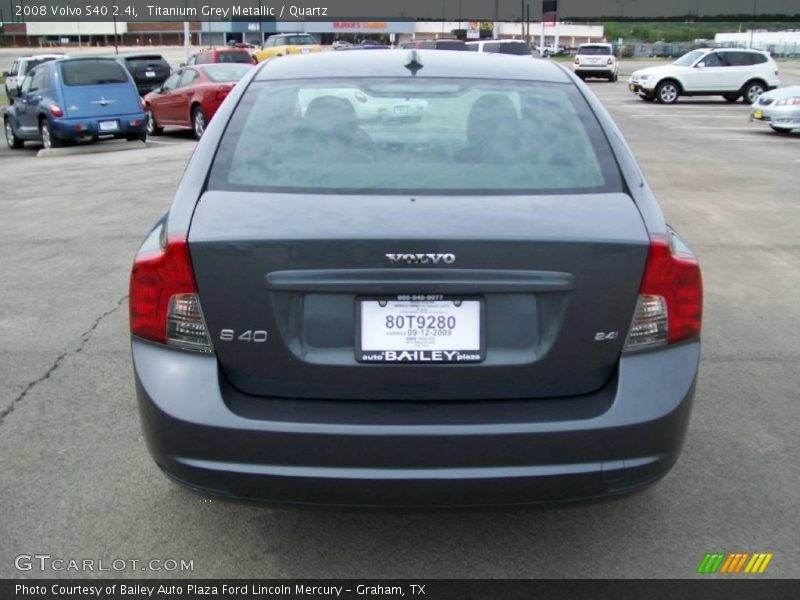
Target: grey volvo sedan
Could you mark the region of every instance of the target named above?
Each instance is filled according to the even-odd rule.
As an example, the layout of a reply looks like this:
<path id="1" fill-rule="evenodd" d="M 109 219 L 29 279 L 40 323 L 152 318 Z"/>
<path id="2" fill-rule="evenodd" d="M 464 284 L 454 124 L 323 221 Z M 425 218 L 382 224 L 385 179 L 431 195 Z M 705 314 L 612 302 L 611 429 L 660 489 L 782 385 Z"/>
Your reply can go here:
<path id="1" fill-rule="evenodd" d="M 136 390 L 147 445 L 158 466 L 175 481 L 204 493 L 274 502 L 372 506 L 434 506 L 532 503 L 603 497 L 635 490 L 661 479 L 679 456 L 691 409 L 700 355 L 702 288 L 699 264 L 685 242 L 670 228 L 619 130 L 587 87 L 558 63 L 494 54 L 396 50 L 283 57 L 261 65 L 238 84 L 225 101 L 192 156 L 168 213 L 155 225 L 136 256 L 130 281 L 130 319 Z M 393 115 L 360 121 L 356 103 L 385 97 Z M 411 120 L 406 112 L 421 103 L 427 108 Z"/>

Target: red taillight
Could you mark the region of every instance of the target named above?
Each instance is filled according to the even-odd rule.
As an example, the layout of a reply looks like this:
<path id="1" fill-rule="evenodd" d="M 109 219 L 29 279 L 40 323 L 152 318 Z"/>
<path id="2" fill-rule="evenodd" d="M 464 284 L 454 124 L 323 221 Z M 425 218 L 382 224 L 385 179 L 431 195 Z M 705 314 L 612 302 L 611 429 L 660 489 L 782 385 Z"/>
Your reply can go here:
<path id="1" fill-rule="evenodd" d="M 613 60 L 610 58 L 608 58 L 607 61 L 607 65 L 611 65 L 613 64 Z"/>
<path id="2" fill-rule="evenodd" d="M 357 90 L 354 93 L 356 100 L 361 103 L 365 103 L 369 100 L 368 99 L 367 95 L 362 92 Z"/>
<path id="3" fill-rule="evenodd" d="M 130 325 L 132 334 L 150 340 L 163 343 L 167 343 L 167 320 L 171 298 L 176 295 L 185 294 L 198 294 L 186 241 L 178 237 L 168 241 L 163 249 L 138 256 L 134 263 L 131 275 L 129 304 L 130 308 Z"/>
<path id="4" fill-rule="evenodd" d="M 63 112 L 61 108 L 56 104 L 53 103 L 48 106 L 48 109 L 53 116 L 56 117 L 61 117 L 63 116 Z"/>
<path id="5" fill-rule="evenodd" d="M 668 328 L 666 342 L 671 343 L 695 337 L 700 334 L 702 317 L 702 279 L 699 265 L 697 260 L 674 233 L 666 235 L 652 236 L 645 270 L 639 295 L 659 296 L 664 299 L 666 306 Z"/>
<path id="6" fill-rule="evenodd" d="M 574 62 L 576 65 L 580 64 L 580 58 L 578 57 L 576 57 Z"/>

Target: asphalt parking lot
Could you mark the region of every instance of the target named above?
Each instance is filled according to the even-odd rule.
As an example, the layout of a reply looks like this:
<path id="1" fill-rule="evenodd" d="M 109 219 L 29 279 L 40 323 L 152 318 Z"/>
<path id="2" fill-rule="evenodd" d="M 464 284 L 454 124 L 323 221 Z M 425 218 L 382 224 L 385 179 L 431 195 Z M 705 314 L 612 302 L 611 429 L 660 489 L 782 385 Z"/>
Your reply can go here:
<path id="1" fill-rule="evenodd" d="M 124 576 L 267 577 L 692 577 L 706 551 L 775 553 L 765 577 L 800 577 L 800 520 L 796 506 L 800 481 L 800 386 L 799 291 L 800 287 L 800 132 L 780 137 L 763 124 L 748 122 L 749 107 L 717 99 L 683 99 L 671 107 L 642 102 L 629 92 L 622 79 L 617 83 L 589 83 L 614 116 L 635 152 L 671 224 L 690 242 L 702 263 L 705 288 L 704 349 L 694 412 L 682 458 L 667 478 L 644 493 L 612 502 L 548 509 L 405 512 L 310 511 L 209 501 L 168 483 L 149 458 L 140 432 L 131 372 L 127 326 L 127 283 L 132 256 L 149 228 L 166 209 L 194 144 L 189 134 L 170 133 L 151 145 L 127 151 L 35 159 L 36 145 L 19 152 L 0 149 L 4 188 L 0 196 L 0 282 L 0 498 L 3 508 L 0 531 L 0 577 L 53 576 L 54 572 L 17 571 L 13 560 L 20 554 L 46 554 L 67 559 L 192 559 L 193 572 L 122 571 Z M 800 63 L 780 63 L 784 85 L 800 84 Z"/>

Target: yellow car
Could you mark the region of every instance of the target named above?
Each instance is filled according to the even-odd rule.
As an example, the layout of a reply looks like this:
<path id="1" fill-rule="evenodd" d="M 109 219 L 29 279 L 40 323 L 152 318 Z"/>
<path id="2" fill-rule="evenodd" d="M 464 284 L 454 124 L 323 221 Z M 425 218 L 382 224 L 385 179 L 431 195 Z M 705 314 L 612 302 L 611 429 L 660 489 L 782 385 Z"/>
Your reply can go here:
<path id="1" fill-rule="evenodd" d="M 291 54 L 304 54 L 321 51 L 321 47 L 313 36 L 309 34 L 278 34 L 269 36 L 261 48 L 252 55 L 258 63 L 276 57 Z"/>

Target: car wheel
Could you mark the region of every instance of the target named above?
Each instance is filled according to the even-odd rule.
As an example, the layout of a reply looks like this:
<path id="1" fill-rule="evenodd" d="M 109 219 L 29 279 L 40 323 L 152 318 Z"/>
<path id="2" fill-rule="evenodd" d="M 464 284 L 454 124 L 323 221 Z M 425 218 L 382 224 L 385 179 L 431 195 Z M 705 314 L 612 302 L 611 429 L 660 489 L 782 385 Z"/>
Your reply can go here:
<path id="1" fill-rule="evenodd" d="M 45 119 L 41 121 L 40 128 L 40 136 L 42 144 L 45 149 L 57 148 L 63 146 L 63 142 L 54 134 L 48 121 Z"/>
<path id="2" fill-rule="evenodd" d="M 153 136 L 157 136 L 163 134 L 163 128 L 158 126 L 151 108 L 148 107 L 147 112 L 147 122 L 146 131 L 147 135 Z"/>
<path id="3" fill-rule="evenodd" d="M 193 128 L 195 139 L 199 140 L 202 136 L 206 128 L 206 117 L 201 107 L 197 106 L 194 110 L 192 114 L 192 118 Z"/>
<path id="4" fill-rule="evenodd" d="M 23 147 L 24 142 L 15 135 L 10 119 L 5 119 L 4 126 L 5 124 L 5 134 L 7 143 L 10 149 L 19 149 Z"/>
<path id="5" fill-rule="evenodd" d="M 608 81 L 614 83 L 612 82 L 616 82 L 618 80 L 618 76 L 616 73 L 612 73 L 612 74 L 608 76 Z"/>
<path id="6" fill-rule="evenodd" d="M 731 103 L 735 102 L 740 98 L 740 94 L 724 94 L 723 97 L 727 102 L 731 102 Z"/>
<path id="7" fill-rule="evenodd" d="M 743 99 L 746 104 L 753 104 L 758 98 L 765 90 L 764 85 L 758 82 L 752 82 L 746 86 L 743 95 Z"/>
<path id="8" fill-rule="evenodd" d="M 775 127 L 774 125 L 770 125 L 770 126 L 774 132 L 781 134 L 788 134 L 792 131 L 790 129 Z"/>
<path id="9" fill-rule="evenodd" d="M 667 104 L 671 104 L 676 102 L 680 94 L 678 86 L 674 81 L 666 81 L 659 84 L 656 89 L 656 97 L 660 103 Z"/>

